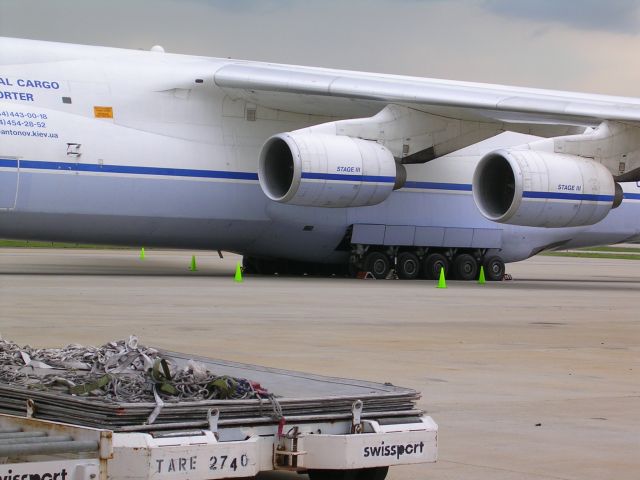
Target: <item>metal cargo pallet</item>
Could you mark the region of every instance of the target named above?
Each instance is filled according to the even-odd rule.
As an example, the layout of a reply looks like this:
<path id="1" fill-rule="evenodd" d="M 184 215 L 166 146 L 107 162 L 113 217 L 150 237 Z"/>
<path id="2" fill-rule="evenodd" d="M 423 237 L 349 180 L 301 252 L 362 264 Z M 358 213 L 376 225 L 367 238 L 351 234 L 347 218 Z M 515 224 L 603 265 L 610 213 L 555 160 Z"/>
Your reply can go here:
<path id="1" fill-rule="evenodd" d="M 156 403 L 119 403 L 56 392 L 49 392 L 19 387 L 0 385 L 0 413 L 21 415 L 25 413 L 25 406 L 28 399 L 36 405 L 32 415 L 37 418 L 116 431 L 131 431 L 167 428 L 178 424 L 183 427 L 192 426 L 203 426 L 207 424 L 207 416 L 212 409 L 219 411 L 219 425 L 256 425 L 277 423 L 282 416 L 300 421 L 326 421 L 350 419 L 353 401 L 360 400 L 363 404 L 363 418 L 419 417 L 423 412 L 415 408 L 415 403 L 420 397 L 416 391 L 387 384 L 329 377 L 194 356 L 161 350 L 161 355 L 175 363 L 179 367 L 185 365 L 190 360 L 195 360 L 218 374 L 251 379 L 259 383 L 277 396 L 275 400 L 211 400 L 192 402 L 165 402 L 160 409 Z M 152 425 L 148 425 L 149 416 L 160 410 Z"/>

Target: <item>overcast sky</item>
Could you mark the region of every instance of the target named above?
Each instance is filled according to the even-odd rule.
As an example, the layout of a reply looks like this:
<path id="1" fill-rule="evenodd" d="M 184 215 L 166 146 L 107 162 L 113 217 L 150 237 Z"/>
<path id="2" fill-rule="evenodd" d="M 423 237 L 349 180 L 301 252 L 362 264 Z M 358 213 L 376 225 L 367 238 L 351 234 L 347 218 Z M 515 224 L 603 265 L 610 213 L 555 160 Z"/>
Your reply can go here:
<path id="1" fill-rule="evenodd" d="M 640 97 L 640 0 L 0 0 L 0 35 L 67 42 L 146 49 L 157 43 L 172 52 L 281 62 L 454 79 L 595 92 Z"/>

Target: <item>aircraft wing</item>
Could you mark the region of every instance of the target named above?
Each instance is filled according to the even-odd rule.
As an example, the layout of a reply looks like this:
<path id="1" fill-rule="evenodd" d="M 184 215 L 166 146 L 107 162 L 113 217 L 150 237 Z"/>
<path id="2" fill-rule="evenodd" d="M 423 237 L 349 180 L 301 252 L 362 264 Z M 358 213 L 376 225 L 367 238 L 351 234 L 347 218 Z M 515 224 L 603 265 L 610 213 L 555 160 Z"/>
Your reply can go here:
<path id="1" fill-rule="evenodd" d="M 233 96 L 270 107 L 303 113 L 330 114 L 335 111 L 344 116 L 349 116 L 336 100 L 366 104 L 400 104 L 432 114 L 463 120 L 533 124 L 588 126 L 597 126 L 605 120 L 623 122 L 640 122 L 640 99 L 474 83 L 421 78 L 282 65 L 238 62 L 225 65 L 215 72 L 215 83 Z"/>

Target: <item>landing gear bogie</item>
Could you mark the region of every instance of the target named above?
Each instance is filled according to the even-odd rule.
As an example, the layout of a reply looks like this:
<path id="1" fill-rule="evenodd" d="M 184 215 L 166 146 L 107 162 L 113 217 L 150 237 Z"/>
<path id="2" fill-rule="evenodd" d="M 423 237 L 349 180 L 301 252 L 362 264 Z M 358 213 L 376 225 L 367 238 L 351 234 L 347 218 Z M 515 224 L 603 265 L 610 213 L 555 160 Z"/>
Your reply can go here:
<path id="1" fill-rule="evenodd" d="M 381 247 L 365 245 L 359 245 L 353 248 L 348 260 L 342 264 L 318 264 L 278 259 L 267 259 L 248 257 L 243 257 L 243 269 L 246 274 L 256 273 L 263 275 L 298 275 L 345 276 L 355 278 L 362 272 L 369 272 L 375 279 L 398 278 L 408 280 L 423 278 L 430 280 L 438 280 L 443 269 L 446 278 L 467 281 L 478 280 L 480 266 L 484 267 L 484 274 L 487 281 L 501 281 L 505 274 L 505 264 L 502 258 L 494 253 L 486 250 L 476 250 L 456 248 L 449 249 L 420 247 L 411 249 L 406 247 Z M 396 271 L 397 276 L 390 275 L 392 269 Z"/>

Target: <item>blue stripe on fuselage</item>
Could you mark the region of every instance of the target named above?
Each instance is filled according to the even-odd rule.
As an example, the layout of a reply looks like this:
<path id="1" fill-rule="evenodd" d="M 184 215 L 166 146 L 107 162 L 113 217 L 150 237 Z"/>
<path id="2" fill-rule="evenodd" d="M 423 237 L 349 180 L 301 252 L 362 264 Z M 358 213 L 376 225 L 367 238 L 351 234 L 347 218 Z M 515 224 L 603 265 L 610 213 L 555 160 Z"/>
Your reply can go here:
<path id="1" fill-rule="evenodd" d="M 106 173 L 184 177 L 258 181 L 258 173 L 191 169 L 186 169 L 121 165 L 100 165 L 65 162 L 59 162 L 20 160 L 19 164 L 20 168 L 38 170 L 91 172 L 96 173 Z M 523 193 L 524 198 L 539 199 L 612 202 L 614 197 L 610 195 L 580 194 L 573 193 L 527 191 Z M 302 178 L 343 181 L 358 181 L 376 183 L 390 183 L 395 181 L 394 177 L 382 176 L 370 176 L 310 173 L 302 173 Z M 464 192 L 472 192 L 472 184 L 411 181 L 407 181 L 404 187 L 409 189 L 444 190 Z M 18 168 L 18 159 L 0 159 L 0 168 Z M 626 199 L 640 200 L 640 194 L 624 193 Z"/>
<path id="2" fill-rule="evenodd" d="M 183 177 L 204 178 L 234 179 L 239 180 L 258 180 L 258 173 L 248 172 L 237 172 L 191 169 L 164 168 L 162 167 L 148 167 L 121 165 L 100 165 L 63 162 L 46 162 L 42 161 L 20 160 L 20 168 L 46 170 L 71 170 L 83 172 L 128 174 Z"/>
<path id="3" fill-rule="evenodd" d="M 101 165 L 64 162 L 56 162 L 25 160 L 20 160 L 20 168 L 44 170 L 70 170 L 84 172 L 167 176 L 202 178 L 232 179 L 239 180 L 259 180 L 256 172 L 241 172 L 170 168 L 156 167 L 148 167 L 121 165 Z M 372 182 L 379 183 L 394 183 L 396 178 L 385 176 L 371 176 L 312 173 L 303 173 L 301 178 L 308 179 Z M 0 159 L 0 167 L 18 167 L 18 161 L 11 159 Z"/>
<path id="4" fill-rule="evenodd" d="M 470 184 L 443 183 L 434 182 L 407 181 L 404 186 L 404 188 L 427 189 L 445 190 L 462 191 L 472 191 L 472 185 Z"/>
<path id="5" fill-rule="evenodd" d="M 14 159 L 4 159 L 0 158 L 0 167 L 11 168 L 17 168 L 18 166 L 18 161 Z"/>
<path id="6" fill-rule="evenodd" d="M 632 193 L 626 193 L 625 191 L 624 196 L 625 199 L 636 200 L 640 200 L 640 194 Z"/>

